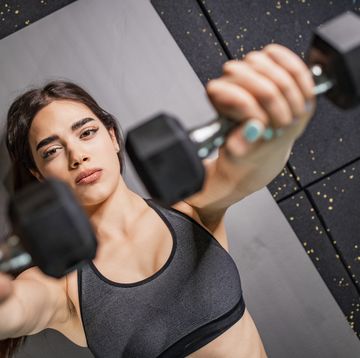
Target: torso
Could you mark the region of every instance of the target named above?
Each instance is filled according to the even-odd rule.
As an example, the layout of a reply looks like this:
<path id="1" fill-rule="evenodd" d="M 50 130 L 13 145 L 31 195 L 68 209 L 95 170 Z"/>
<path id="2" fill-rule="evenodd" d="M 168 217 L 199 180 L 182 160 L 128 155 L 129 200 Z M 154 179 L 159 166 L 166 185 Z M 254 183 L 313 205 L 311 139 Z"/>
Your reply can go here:
<path id="1" fill-rule="evenodd" d="M 121 246 L 118 242 L 99 247 L 97 255 L 93 262 L 99 271 L 106 277 L 112 281 L 124 283 L 135 282 L 145 279 L 161 269 L 170 255 L 172 248 L 172 237 L 166 225 L 150 207 L 143 216 L 138 226 L 137 241 L 121 240 Z M 260 336 L 249 313 L 245 307 L 245 312 L 240 320 L 221 335 L 188 357 L 197 358 L 219 357 L 224 358 L 267 358 Z M 77 312 L 66 323 L 53 327 L 73 342 L 82 347 L 87 347 L 86 339 L 81 318 L 78 294 L 77 271 L 68 274 L 68 294 Z M 184 211 L 184 206 L 178 206 L 177 209 L 192 217 L 201 224 L 198 219 L 188 210 Z M 227 238 L 221 238 L 220 243 L 228 252 Z M 123 263 L 119 268 L 118 262 Z"/>

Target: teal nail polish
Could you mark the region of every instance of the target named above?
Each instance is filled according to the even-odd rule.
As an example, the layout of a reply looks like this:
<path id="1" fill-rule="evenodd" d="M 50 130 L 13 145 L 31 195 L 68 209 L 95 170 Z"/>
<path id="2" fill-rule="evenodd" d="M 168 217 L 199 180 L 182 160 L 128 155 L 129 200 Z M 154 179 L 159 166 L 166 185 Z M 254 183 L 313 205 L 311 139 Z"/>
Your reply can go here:
<path id="1" fill-rule="evenodd" d="M 256 141 L 260 136 L 262 131 L 261 125 L 256 122 L 249 122 L 245 125 L 244 130 L 244 136 L 247 141 L 251 143 Z"/>
<path id="2" fill-rule="evenodd" d="M 264 131 L 263 138 L 266 140 L 271 140 L 273 138 L 274 134 L 274 132 L 272 128 L 268 128 Z"/>

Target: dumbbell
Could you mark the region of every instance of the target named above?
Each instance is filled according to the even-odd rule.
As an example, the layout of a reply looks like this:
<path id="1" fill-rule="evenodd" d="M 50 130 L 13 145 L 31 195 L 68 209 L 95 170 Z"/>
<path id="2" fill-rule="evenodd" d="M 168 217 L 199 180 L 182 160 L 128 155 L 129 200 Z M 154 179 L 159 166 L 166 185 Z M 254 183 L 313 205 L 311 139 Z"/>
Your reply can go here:
<path id="1" fill-rule="evenodd" d="M 126 139 L 126 149 L 134 167 L 149 193 L 156 201 L 165 206 L 171 205 L 201 190 L 204 182 L 205 170 L 201 162 L 225 142 L 226 136 L 240 124 L 221 115 L 210 122 L 187 131 L 175 117 L 165 113 L 160 113 L 128 131 Z M 360 18 L 353 13 L 347 12 L 323 24 L 314 31 L 312 42 L 306 60 L 315 81 L 314 95 L 325 94 L 335 104 L 344 110 L 360 103 Z"/>
<path id="2" fill-rule="evenodd" d="M 55 178 L 50 178 L 46 181 L 32 183 L 10 197 L 8 204 L 8 214 L 12 227 L 12 234 L 7 237 L 5 241 L 0 247 L 0 271 L 15 274 L 20 272 L 29 267 L 36 265 L 47 275 L 59 278 L 84 264 L 87 260 L 92 259 L 96 256 L 97 241 L 90 223 L 85 213 L 78 203 L 74 195 L 66 183 Z"/>

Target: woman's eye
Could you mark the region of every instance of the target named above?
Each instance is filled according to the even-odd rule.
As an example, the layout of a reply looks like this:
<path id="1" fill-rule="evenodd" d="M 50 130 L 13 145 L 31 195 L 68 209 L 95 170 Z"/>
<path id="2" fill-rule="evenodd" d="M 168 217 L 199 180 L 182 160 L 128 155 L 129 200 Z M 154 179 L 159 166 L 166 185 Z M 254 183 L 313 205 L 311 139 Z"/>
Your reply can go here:
<path id="1" fill-rule="evenodd" d="M 98 128 L 94 129 L 88 129 L 83 132 L 82 132 L 81 136 L 86 133 L 92 132 L 95 133 L 97 132 Z M 86 137 L 88 136 L 90 135 L 86 135 Z"/>
<path id="2" fill-rule="evenodd" d="M 55 153 L 57 148 L 53 148 L 55 149 L 52 149 L 46 152 L 44 152 L 43 157 L 45 159 L 52 155 L 54 153 Z"/>
<path id="3" fill-rule="evenodd" d="M 44 159 L 48 158 L 54 154 L 58 148 L 54 148 L 48 151 L 44 152 L 43 157 Z M 85 137 L 87 137 L 91 134 L 88 133 L 96 133 L 98 130 L 98 128 L 93 128 L 95 129 L 88 129 L 81 133 L 80 137 L 81 137 L 85 134 L 86 134 Z"/>

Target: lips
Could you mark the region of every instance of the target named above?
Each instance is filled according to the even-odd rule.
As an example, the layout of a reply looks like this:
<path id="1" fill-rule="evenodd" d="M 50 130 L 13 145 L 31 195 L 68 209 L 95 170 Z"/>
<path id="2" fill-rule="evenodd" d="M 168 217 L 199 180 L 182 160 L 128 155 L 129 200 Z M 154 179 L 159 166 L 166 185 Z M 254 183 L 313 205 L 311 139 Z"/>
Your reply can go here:
<path id="1" fill-rule="evenodd" d="M 75 180 L 77 185 L 82 179 L 83 179 L 90 176 L 95 173 L 102 170 L 99 168 L 94 168 L 92 169 L 88 169 L 83 171 L 77 176 Z"/>

